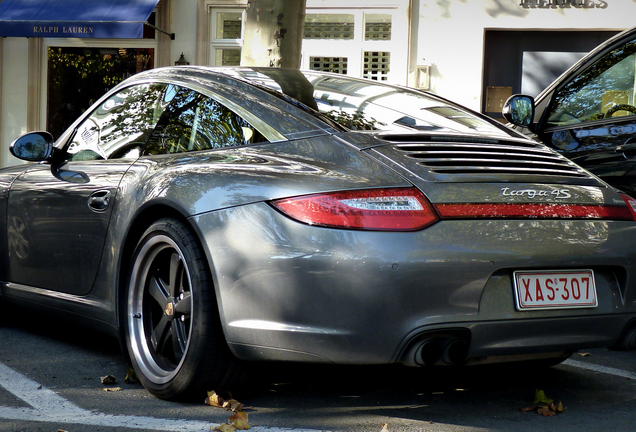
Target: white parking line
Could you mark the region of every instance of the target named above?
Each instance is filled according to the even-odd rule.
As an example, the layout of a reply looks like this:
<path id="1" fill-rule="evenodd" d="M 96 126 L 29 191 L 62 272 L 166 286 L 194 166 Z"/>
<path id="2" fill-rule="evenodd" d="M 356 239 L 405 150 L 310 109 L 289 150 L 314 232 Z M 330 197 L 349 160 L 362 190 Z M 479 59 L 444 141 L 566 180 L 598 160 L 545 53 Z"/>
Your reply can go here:
<path id="1" fill-rule="evenodd" d="M 8 407 L 0 406 L 0 419 L 46 422 L 51 422 L 63 424 L 76 424 L 106 427 L 123 427 L 133 429 L 139 429 L 165 431 L 207 432 L 219 425 L 202 421 L 165 419 L 152 417 L 104 414 L 92 412 L 81 408 L 47 388 L 1 363 L 0 364 L 0 386 L 31 406 L 33 408 L 19 407 Z M 259 432 L 320 432 L 316 430 L 261 427 L 252 427 L 250 431 Z"/>
<path id="2" fill-rule="evenodd" d="M 608 367 L 582 362 L 570 359 L 568 359 L 561 364 L 597 372 L 616 376 L 636 380 L 636 373 L 626 371 L 619 369 Z"/>
<path id="3" fill-rule="evenodd" d="M 207 432 L 219 425 L 202 421 L 166 419 L 152 417 L 104 414 L 92 412 L 81 408 L 31 379 L 0 363 L 0 386 L 33 408 L 0 406 L 0 419 L 45 422 L 51 422 L 63 424 L 76 424 L 106 427 L 119 427 L 162 431 L 189 432 Z M 569 359 L 562 364 L 587 370 L 636 380 L 636 373 Z M 267 427 L 258 426 L 252 427 L 251 431 L 258 432 L 320 432 L 317 430 Z"/>

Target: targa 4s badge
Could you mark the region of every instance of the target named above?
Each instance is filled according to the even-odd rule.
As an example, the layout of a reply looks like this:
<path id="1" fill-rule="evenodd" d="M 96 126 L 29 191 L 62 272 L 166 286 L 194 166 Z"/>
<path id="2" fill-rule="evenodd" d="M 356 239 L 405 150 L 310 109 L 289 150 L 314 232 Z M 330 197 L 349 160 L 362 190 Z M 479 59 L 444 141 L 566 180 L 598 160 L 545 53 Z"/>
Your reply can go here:
<path id="1" fill-rule="evenodd" d="M 513 189 L 505 187 L 501 189 L 503 196 L 526 197 L 531 199 L 537 197 L 549 197 L 557 199 L 567 199 L 572 197 L 568 189 L 541 190 L 535 189 Z"/>

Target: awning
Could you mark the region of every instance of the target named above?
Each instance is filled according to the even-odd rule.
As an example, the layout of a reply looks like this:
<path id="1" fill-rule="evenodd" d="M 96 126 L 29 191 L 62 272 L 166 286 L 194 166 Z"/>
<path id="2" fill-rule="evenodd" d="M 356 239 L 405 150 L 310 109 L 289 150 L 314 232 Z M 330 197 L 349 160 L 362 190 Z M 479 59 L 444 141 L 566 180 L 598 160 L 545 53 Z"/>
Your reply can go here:
<path id="1" fill-rule="evenodd" d="M 87 38 L 141 38 L 143 33 L 143 27 L 159 0 L 0 0 L 0 37 Z"/>

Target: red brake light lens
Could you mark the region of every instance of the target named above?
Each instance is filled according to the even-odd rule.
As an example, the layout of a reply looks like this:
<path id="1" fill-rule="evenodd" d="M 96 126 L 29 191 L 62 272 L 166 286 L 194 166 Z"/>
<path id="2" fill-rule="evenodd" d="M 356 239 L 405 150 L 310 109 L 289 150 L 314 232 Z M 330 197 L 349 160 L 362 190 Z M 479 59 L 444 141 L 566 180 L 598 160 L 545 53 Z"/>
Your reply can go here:
<path id="1" fill-rule="evenodd" d="M 351 229 L 397 231 L 412 231 L 424 228 L 434 223 L 439 219 L 437 214 L 422 193 L 417 188 L 392 188 L 388 189 L 377 189 L 357 190 L 304 196 L 273 201 L 271 204 L 280 211 L 290 217 L 305 224 Z"/>
<path id="2" fill-rule="evenodd" d="M 509 203 L 465 204 L 435 204 L 442 219 L 500 218 L 525 218 L 548 219 L 594 219 L 617 220 L 634 220 L 636 201 L 628 197 L 633 202 L 632 207 L 626 200 L 627 206 L 585 205 L 549 203 L 529 203 L 525 204 Z"/>
<path id="3" fill-rule="evenodd" d="M 633 220 L 636 221 L 636 200 L 630 196 L 625 194 L 620 194 L 623 199 L 625 202 Z"/>

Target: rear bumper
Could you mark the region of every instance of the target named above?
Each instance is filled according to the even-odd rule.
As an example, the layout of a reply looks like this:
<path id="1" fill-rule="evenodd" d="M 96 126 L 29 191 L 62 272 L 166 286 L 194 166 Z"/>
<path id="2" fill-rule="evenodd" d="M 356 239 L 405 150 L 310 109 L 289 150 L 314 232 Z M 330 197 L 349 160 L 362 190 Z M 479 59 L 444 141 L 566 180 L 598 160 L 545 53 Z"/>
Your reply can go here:
<path id="1" fill-rule="evenodd" d="M 632 338 L 636 327 L 636 321 L 632 314 L 582 317 L 504 321 L 493 321 L 466 323 L 456 326 L 425 329 L 408 338 L 396 361 L 411 366 L 421 366 L 431 364 L 471 364 L 523 359 L 541 358 L 545 356 L 555 356 L 585 348 L 619 346 L 625 349 L 634 349 Z"/>
<path id="2" fill-rule="evenodd" d="M 430 332 L 458 334 L 467 342 L 464 348 L 467 357 L 478 359 L 495 356 L 532 355 L 614 345 L 636 314 L 636 252 L 631 245 L 636 244 L 636 224 L 629 222 L 562 220 L 545 221 L 511 220 L 469 220 L 443 221 L 418 232 L 381 232 L 337 230 L 303 225 L 288 219 L 262 203 L 201 215 L 195 220 L 210 260 L 224 333 L 230 347 L 237 357 L 247 360 L 278 360 L 356 364 L 419 363 L 412 358 Z M 528 269 L 594 269 L 599 305 L 595 308 L 517 311 L 511 274 L 515 271 Z"/>

